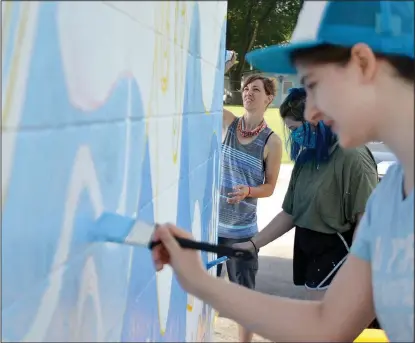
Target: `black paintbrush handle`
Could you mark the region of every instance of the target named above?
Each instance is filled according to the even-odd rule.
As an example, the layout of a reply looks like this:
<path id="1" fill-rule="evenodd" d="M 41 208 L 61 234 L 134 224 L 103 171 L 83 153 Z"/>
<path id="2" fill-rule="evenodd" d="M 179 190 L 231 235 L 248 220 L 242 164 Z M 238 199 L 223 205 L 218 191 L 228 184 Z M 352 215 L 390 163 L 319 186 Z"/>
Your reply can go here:
<path id="1" fill-rule="evenodd" d="M 253 257 L 253 253 L 251 251 L 242 249 L 234 248 L 228 246 L 222 245 L 217 245 L 204 242 L 200 242 L 189 239 L 182 238 L 178 237 L 174 237 L 182 248 L 197 250 L 208 252 L 217 253 L 215 254 L 231 257 L 235 257 L 245 259 L 249 259 Z M 159 241 L 152 241 L 149 245 L 150 250 L 154 248 L 157 244 L 158 245 L 162 243 Z"/>

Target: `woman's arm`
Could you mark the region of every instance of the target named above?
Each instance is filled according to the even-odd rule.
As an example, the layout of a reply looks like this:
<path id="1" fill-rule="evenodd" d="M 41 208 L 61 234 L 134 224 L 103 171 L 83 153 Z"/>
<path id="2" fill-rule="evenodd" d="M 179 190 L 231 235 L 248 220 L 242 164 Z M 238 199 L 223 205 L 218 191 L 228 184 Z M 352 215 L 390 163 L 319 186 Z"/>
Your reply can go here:
<path id="1" fill-rule="evenodd" d="M 266 145 L 268 152 L 265 161 L 265 180 L 264 184 L 257 187 L 251 187 L 249 197 L 258 198 L 268 197 L 272 195 L 274 191 L 279 174 L 282 156 L 282 144 L 281 139 L 275 133 L 270 136 L 268 141 Z"/>
<path id="2" fill-rule="evenodd" d="M 246 242 L 237 243 L 233 244 L 233 247 L 237 248 L 250 250 L 259 249 L 266 245 L 275 240 L 290 230 L 294 227 L 292 216 L 283 211 L 282 210 L 279 214 L 274 217 L 268 225 L 254 236 L 250 241 Z"/>
<path id="3" fill-rule="evenodd" d="M 222 127 L 223 133 L 226 133 L 227 130 L 230 125 L 236 118 L 236 116 L 231 112 L 225 109 L 223 109 L 223 118 Z"/>
<path id="4" fill-rule="evenodd" d="M 237 203 L 248 197 L 257 198 L 262 198 L 271 196 L 273 194 L 278 177 L 281 163 L 282 153 L 282 144 L 280 138 L 276 134 L 272 134 L 268 141 L 266 147 L 269 151 L 265 160 L 265 183 L 257 187 L 250 187 L 246 185 L 238 185 L 234 187 L 234 192 L 227 194 L 231 197 L 227 201 L 232 204 Z"/>
<path id="5" fill-rule="evenodd" d="M 197 287 L 194 293 L 197 297 L 210 304 L 224 316 L 238 322 L 249 330 L 257 333 L 275 342 L 352 342 L 375 317 L 372 299 L 371 272 L 369 263 L 351 255 L 342 267 L 321 302 L 288 299 L 259 293 L 226 281 L 209 276 L 199 281 L 204 285 Z"/>
<path id="6" fill-rule="evenodd" d="M 266 227 L 259 232 L 251 239 L 255 245 L 255 247 L 259 249 L 280 237 L 294 227 L 292 216 L 288 214 L 284 211 L 282 211 L 277 215 L 276 215 Z"/>
<path id="7" fill-rule="evenodd" d="M 235 120 L 236 116 L 231 112 L 225 109 L 223 109 L 223 121 L 222 125 L 223 135 L 225 135 L 228 128 L 231 123 Z M 225 71 L 224 69 L 225 74 L 234 66 L 237 61 L 237 56 L 235 52 L 234 51 L 231 60 L 227 61 L 225 64 Z"/>

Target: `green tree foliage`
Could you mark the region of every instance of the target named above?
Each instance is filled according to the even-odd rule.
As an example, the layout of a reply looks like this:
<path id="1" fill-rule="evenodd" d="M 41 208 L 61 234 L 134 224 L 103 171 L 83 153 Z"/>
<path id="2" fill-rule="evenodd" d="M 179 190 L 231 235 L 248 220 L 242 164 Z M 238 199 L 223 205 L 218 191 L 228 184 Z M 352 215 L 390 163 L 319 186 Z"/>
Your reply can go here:
<path id="1" fill-rule="evenodd" d="M 226 45 L 228 50 L 235 50 L 238 54 L 238 64 L 232 68 L 229 74 L 231 80 L 231 84 L 235 87 L 239 84 L 242 74 L 249 66 L 245 62 L 245 57 L 246 53 L 253 49 L 288 42 L 295 26 L 299 11 L 302 5 L 303 0 L 228 0 L 227 29 L 227 34 Z"/>

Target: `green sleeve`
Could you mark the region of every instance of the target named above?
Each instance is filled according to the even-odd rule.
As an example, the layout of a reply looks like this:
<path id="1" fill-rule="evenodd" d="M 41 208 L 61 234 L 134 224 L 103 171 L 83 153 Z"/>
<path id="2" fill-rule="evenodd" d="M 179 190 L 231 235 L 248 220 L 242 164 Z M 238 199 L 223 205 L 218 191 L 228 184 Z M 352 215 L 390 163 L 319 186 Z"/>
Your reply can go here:
<path id="1" fill-rule="evenodd" d="M 348 180 L 344 183 L 345 189 L 344 188 L 345 200 L 345 212 L 346 218 L 350 223 L 355 223 L 357 219 L 357 215 L 365 212 L 366 204 L 372 192 L 377 185 L 378 181 L 377 166 L 371 154 L 364 148 L 360 148 L 355 151 L 355 153 L 348 156 L 345 161 L 345 166 L 349 165 L 350 167 Z"/>
<path id="2" fill-rule="evenodd" d="M 293 209 L 294 188 L 295 184 L 295 182 L 296 168 L 295 165 L 292 171 L 288 187 L 284 199 L 282 206 L 283 211 L 287 213 L 288 214 L 292 215 Z"/>

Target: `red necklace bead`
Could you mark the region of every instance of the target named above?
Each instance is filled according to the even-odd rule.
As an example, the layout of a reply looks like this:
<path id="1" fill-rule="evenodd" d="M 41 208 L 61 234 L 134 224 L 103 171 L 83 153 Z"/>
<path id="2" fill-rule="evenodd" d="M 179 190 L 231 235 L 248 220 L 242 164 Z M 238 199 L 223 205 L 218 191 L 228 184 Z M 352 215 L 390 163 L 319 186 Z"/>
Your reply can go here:
<path id="1" fill-rule="evenodd" d="M 244 120 L 242 116 L 239 120 L 237 128 L 240 133 L 242 137 L 246 138 L 256 136 L 264 129 L 268 126 L 264 120 L 254 129 L 252 130 L 245 130 L 244 127 Z"/>

